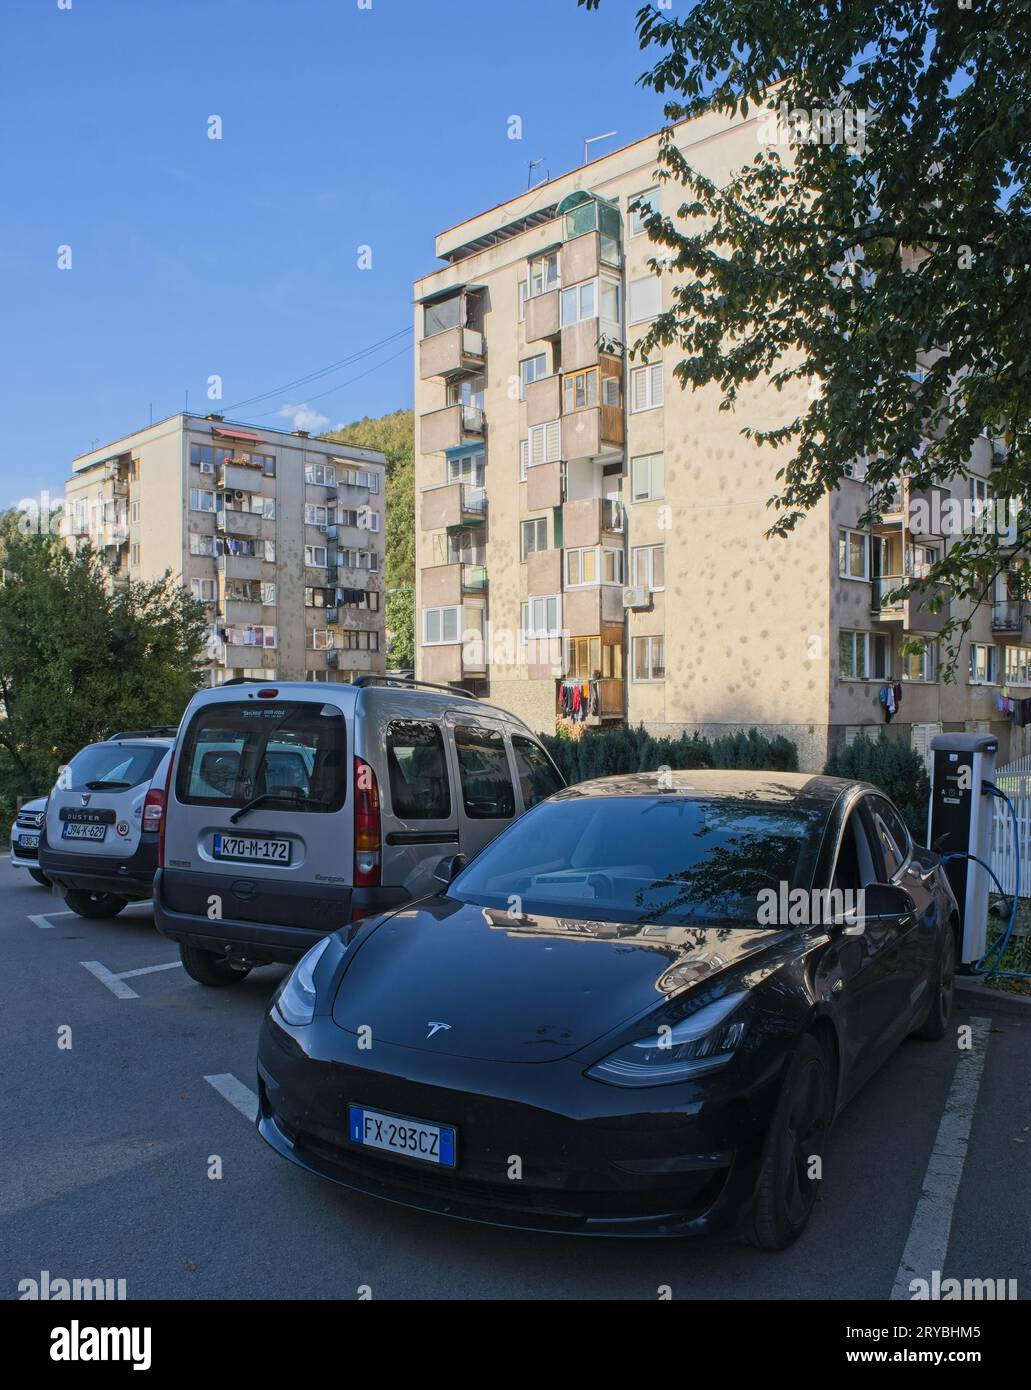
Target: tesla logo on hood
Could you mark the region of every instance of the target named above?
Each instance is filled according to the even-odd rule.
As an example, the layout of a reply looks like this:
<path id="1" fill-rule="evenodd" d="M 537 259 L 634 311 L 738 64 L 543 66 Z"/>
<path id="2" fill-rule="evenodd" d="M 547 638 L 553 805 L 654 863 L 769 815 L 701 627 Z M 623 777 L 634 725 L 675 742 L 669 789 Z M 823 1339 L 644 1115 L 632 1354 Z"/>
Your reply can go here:
<path id="1" fill-rule="evenodd" d="M 89 794 L 81 794 L 81 802 L 83 806 L 88 806 L 91 798 Z"/>
<path id="2" fill-rule="evenodd" d="M 439 1031 L 451 1029 L 451 1025 L 445 1022 L 433 1021 L 427 1021 L 430 1030 L 427 1036 L 427 1040 L 431 1039 Z"/>

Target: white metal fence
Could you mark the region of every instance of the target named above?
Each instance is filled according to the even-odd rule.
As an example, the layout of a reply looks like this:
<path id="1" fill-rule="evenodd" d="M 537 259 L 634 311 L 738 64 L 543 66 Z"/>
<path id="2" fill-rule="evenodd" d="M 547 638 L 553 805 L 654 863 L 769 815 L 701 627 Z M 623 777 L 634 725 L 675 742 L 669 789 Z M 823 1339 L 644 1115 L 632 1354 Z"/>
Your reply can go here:
<path id="1" fill-rule="evenodd" d="M 1012 802 L 1016 813 L 1021 871 L 1020 896 L 1031 897 L 1031 755 L 1026 755 L 996 770 L 994 781 Z M 1012 894 L 1016 887 L 1016 851 L 1012 821 L 1008 808 L 998 797 L 992 797 L 993 824 L 991 866 L 1006 893 Z"/>

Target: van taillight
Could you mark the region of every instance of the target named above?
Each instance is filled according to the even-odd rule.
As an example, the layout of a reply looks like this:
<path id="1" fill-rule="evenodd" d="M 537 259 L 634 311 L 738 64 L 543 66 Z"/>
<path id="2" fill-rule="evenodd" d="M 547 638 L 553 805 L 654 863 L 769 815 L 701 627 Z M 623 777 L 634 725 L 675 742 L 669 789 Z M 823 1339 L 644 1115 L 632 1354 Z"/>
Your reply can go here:
<path id="1" fill-rule="evenodd" d="M 362 758 L 354 757 L 354 887 L 379 887 L 381 879 L 381 825 L 379 792 L 375 772 Z"/>

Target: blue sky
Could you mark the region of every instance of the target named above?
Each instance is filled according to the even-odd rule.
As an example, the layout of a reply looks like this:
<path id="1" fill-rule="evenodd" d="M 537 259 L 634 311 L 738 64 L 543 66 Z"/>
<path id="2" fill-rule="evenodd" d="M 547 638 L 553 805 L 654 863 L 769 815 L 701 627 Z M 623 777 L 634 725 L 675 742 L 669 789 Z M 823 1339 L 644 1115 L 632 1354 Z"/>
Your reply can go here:
<path id="1" fill-rule="evenodd" d="M 308 405 L 316 429 L 412 404 L 410 337 L 305 387 L 272 390 L 386 339 L 410 324 L 411 281 L 435 268 L 434 233 L 526 189 L 528 161 L 542 156 L 553 177 L 581 162 L 583 137 L 615 129 L 619 138 L 594 147 L 602 153 L 662 125 L 661 98 L 635 84 L 646 63 L 633 34 L 637 0 L 604 0 L 600 13 L 582 11 L 573 0 L 373 0 L 367 10 L 357 0 L 69 0 L 4 1 L 0 13 L 0 181 L 6 210 L 0 222 L 0 369 L 5 427 L 0 448 L 0 507 L 64 483 L 72 456 L 178 410 L 224 409 L 261 393 L 274 393 L 232 415 L 293 429 L 282 409 Z M 224 379 L 222 406 L 209 404 L 206 382 L 213 373 Z M 509 140 L 506 122 L 515 113 L 523 120 L 523 140 Z M 71 247 L 71 270 L 58 270 L 58 247 Z M 372 269 L 358 269 L 357 250 L 372 247 Z M 222 120 L 222 140 L 207 138 L 211 115 Z"/>

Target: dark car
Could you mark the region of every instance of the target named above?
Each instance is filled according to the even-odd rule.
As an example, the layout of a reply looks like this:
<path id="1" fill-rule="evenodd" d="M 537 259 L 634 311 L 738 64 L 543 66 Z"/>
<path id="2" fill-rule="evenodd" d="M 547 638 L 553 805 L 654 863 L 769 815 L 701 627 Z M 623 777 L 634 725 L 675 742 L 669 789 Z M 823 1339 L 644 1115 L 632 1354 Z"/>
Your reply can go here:
<path id="1" fill-rule="evenodd" d="M 431 897 L 324 938 L 282 983 L 263 1026 L 259 1055 L 259 1132 L 278 1152 L 304 1168 L 362 1192 L 448 1215 L 527 1228 L 593 1234 L 676 1235 L 732 1224 L 755 1245 L 781 1249 L 802 1231 L 815 1201 L 826 1134 L 837 1112 L 908 1034 L 942 1038 L 951 1007 L 958 914 L 937 855 L 915 846 L 896 808 L 872 786 L 798 774 L 704 771 L 613 777 L 569 787 L 533 808 Z M 442 879 L 459 866 L 444 860 Z"/>

